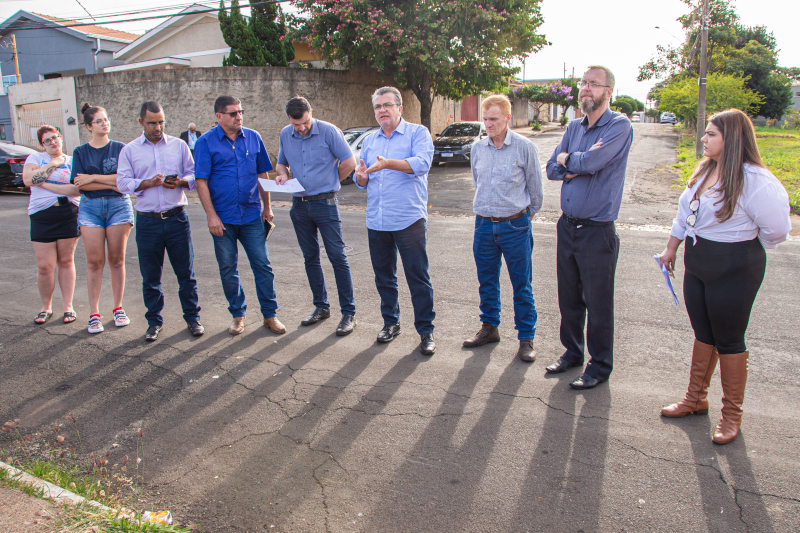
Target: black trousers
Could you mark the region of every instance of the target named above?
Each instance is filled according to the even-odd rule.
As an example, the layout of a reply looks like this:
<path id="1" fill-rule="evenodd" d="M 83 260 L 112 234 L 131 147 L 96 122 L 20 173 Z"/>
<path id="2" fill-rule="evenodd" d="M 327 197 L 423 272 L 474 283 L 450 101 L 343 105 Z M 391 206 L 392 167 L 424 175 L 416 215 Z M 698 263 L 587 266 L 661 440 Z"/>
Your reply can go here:
<path id="1" fill-rule="evenodd" d="M 720 354 L 734 354 L 746 351 L 745 336 L 753 304 L 764 277 L 766 266 L 766 253 L 758 239 L 731 243 L 716 242 L 698 237 L 694 245 L 691 238 L 686 240 L 684 258 L 685 272 L 683 288 L 687 311 L 697 340 L 703 343 L 715 346 Z"/>
<path id="2" fill-rule="evenodd" d="M 586 343 L 591 358 L 584 372 L 597 379 L 607 380 L 613 367 L 614 311 L 614 282 L 620 242 L 614 225 L 577 227 L 570 225 L 562 215 L 557 224 L 557 274 L 559 307 L 561 316 L 560 339 L 566 350 L 562 358 L 570 362 L 582 364 L 584 360 L 584 327 L 586 324 Z"/>

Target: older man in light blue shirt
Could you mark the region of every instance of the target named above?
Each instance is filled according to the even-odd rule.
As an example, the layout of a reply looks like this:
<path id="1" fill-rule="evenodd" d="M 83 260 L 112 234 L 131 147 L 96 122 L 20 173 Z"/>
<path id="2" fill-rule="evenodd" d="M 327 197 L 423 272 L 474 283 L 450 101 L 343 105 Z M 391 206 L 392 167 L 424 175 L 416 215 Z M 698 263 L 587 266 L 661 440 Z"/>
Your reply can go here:
<path id="1" fill-rule="evenodd" d="M 421 338 L 420 350 L 423 355 L 431 355 L 435 352 L 433 291 L 426 248 L 427 210 L 427 175 L 431 165 L 433 146 L 430 134 L 424 126 L 409 123 L 402 119 L 402 96 L 395 87 L 382 87 L 373 94 L 372 101 L 376 119 L 381 129 L 365 139 L 362 147 L 360 164 L 356 169 L 356 185 L 368 191 L 366 220 L 371 257 L 378 291 L 380 295 L 384 326 L 376 340 L 382 343 L 390 342 L 400 334 L 397 271 L 397 254 L 399 250 L 410 292 L 415 316 L 415 327 Z"/>

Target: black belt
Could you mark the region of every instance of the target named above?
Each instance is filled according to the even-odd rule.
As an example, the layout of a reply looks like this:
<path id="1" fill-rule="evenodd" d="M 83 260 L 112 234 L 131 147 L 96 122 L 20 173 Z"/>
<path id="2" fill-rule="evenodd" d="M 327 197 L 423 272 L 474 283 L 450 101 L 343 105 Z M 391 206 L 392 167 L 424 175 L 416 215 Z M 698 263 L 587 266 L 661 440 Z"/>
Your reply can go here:
<path id="1" fill-rule="evenodd" d="M 302 201 L 307 202 L 309 201 L 324 200 L 336 197 L 338 192 L 329 192 L 327 193 L 322 193 L 317 195 L 309 196 L 295 197 Z"/>
<path id="2" fill-rule="evenodd" d="M 513 220 L 521 218 L 526 215 L 527 211 L 528 210 L 524 210 L 508 217 L 485 217 L 476 214 L 477 217 L 482 219 L 487 220 L 494 222 L 501 222 Z"/>
<path id="3" fill-rule="evenodd" d="M 576 227 L 585 226 L 604 226 L 608 225 L 613 224 L 613 221 L 608 221 L 604 222 L 587 219 L 581 219 L 572 217 L 568 215 L 564 214 L 563 216 L 567 223 Z"/>
<path id="4" fill-rule="evenodd" d="M 185 209 L 185 206 L 178 206 L 174 208 L 166 211 L 160 212 L 146 212 L 138 211 L 137 213 L 142 216 L 153 218 L 167 219 L 180 213 Z"/>

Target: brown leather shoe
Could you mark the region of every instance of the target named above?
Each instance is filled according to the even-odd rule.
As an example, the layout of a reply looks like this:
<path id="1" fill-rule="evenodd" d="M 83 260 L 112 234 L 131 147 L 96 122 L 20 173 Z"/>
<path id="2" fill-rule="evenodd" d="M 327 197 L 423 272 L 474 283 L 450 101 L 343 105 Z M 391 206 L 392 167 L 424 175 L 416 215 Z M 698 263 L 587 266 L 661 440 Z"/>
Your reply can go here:
<path id="1" fill-rule="evenodd" d="M 277 334 L 282 334 L 286 332 L 285 326 L 275 317 L 269 318 L 264 318 L 264 326 L 268 328 L 273 332 Z"/>
<path id="2" fill-rule="evenodd" d="M 707 399 L 707 394 L 710 381 L 718 360 L 718 353 L 715 347 L 701 342 L 695 339 L 693 348 L 688 389 L 684 399 L 661 409 L 661 415 L 667 417 L 683 417 L 690 414 L 704 415 L 708 413 L 709 403 Z"/>
<path id="3" fill-rule="evenodd" d="M 713 434 L 712 441 L 718 444 L 726 444 L 732 441 L 738 436 L 743 412 L 742 407 L 748 372 L 749 351 L 736 354 L 723 354 L 719 356 L 720 374 L 723 393 L 722 404 L 722 416 Z"/>
<path id="4" fill-rule="evenodd" d="M 519 343 L 520 343 L 517 355 L 521 360 L 528 362 L 534 362 L 536 358 L 536 354 L 533 347 L 533 340 L 520 340 Z"/>
<path id="5" fill-rule="evenodd" d="M 231 335 L 238 335 L 242 333 L 244 329 L 246 317 L 234 317 L 232 322 L 228 330 Z"/>
<path id="6" fill-rule="evenodd" d="M 474 347 L 481 346 L 487 343 L 500 341 L 499 331 L 498 328 L 486 322 L 483 322 L 481 328 L 474 337 L 468 339 L 463 342 L 463 347 Z"/>

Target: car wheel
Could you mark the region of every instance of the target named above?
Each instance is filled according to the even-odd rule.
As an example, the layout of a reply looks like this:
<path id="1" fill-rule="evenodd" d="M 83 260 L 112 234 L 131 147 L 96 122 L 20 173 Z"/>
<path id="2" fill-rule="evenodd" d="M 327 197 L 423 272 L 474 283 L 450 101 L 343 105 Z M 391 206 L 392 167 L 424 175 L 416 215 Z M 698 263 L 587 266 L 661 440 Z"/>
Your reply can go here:
<path id="1" fill-rule="evenodd" d="M 351 172 L 345 179 L 341 181 L 341 185 L 348 185 L 353 183 L 354 181 L 354 172 Z"/>

